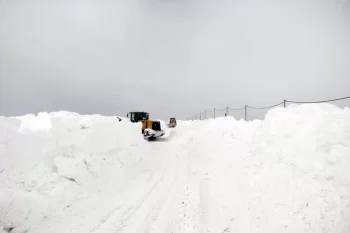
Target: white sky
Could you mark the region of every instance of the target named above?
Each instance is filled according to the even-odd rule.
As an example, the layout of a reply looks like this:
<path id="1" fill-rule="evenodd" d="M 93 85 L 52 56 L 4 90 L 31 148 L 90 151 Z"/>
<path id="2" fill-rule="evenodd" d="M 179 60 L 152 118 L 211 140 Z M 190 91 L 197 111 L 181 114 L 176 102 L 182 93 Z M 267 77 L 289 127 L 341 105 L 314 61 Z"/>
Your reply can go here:
<path id="1" fill-rule="evenodd" d="M 150 112 L 152 118 L 186 118 L 207 109 L 231 107 L 270 105 L 288 99 L 306 101 L 350 96 L 350 4 L 348 0 L 167 0 L 101 0 L 97 1 L 85 0 L 0 0 L 0 115 L 20 115 L 45 111 L 67 110 L 82 113 L 94 113 L 125 116 L 128 111 L 141 110 Z M 340 101 L 338 106 L 350 106 L 350 101 Z M 264 110 L 249 116 L 263 116 Z"/>

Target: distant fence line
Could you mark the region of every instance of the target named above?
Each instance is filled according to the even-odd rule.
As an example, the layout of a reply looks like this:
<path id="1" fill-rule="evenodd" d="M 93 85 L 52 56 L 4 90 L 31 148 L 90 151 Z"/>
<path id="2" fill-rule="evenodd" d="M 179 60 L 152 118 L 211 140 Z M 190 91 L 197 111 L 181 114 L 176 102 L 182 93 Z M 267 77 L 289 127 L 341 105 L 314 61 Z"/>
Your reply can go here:
<path id="1" fill-rule="evenodd" d="M 277 104 L 272 105 L 263 107 L 255 107 L 247 105 L 241 108 L 233 108 L 227 107 L 224 109 L 218 109 L 214 108 L 213 110 L 206 110 L 202 112 L 196 114 L 186 119 L 189 120 L 198 120 L 207 119 L 207 113 L 213 112 L 214 116 L 213 118 L 215 119 L 217 111 L 218 112 L 226 111 L 225 112 L 225 116 L 229 116 L 229 110 L 234 111 L 240 111 L 244 110 L 244 117 L 245 121 L 247 121 L 248 115 L 248 109 L 255 109 L 260 110 L 273 108 L 279 106 L 283 104 L 284 108 L 286 107 L 287 103 L 301 104 L 314 103 L 321 103 L 332 102 L 346 99 L 350 99 L 350 96 L 346 96 L 348 97 L 345 97 L 334 99 L 318 101 L 298 101 L 284 100 L 281 102 Z"/>

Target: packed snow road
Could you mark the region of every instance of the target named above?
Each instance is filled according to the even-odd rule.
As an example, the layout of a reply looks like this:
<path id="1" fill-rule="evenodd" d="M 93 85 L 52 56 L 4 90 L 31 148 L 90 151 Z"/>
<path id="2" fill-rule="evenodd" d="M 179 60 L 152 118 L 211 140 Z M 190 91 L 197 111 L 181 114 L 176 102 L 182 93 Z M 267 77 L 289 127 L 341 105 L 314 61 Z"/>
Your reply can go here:
<path id="1" fill-rule="evenodd" d="M 91 232 L 95 233 L 116 232 L 223 232 L 350 232 L 350 204 L 350 111 L 326 104 L 316 105 L 290 106 L 286 109 L 276 109 L 269 112 L 264 121 L 244 122 L 229 117 L 203 121 L 179 122 L 175 129 L 168 129 L 164 138 L 153 142 L 143 140 L 138 124 L 119 122 L 117 118 L 98 116 L 84 116 L 63 112 L 16 118 L 0 118 L 0 232 L 54 233 L 73 232 Z"/>

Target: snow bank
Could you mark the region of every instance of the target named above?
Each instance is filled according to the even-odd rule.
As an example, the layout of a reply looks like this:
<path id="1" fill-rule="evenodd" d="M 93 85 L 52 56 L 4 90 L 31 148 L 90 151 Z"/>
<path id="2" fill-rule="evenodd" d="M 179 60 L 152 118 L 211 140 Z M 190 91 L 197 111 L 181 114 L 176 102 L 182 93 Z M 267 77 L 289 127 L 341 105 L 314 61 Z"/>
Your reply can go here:
<path id="1" fill-rule="evenodd" d="M 20 117 L 19 118 L 21 122 L 21 124 L 19 127 L 18 132 L 23 132 L 21 133 L 32 131 L 46 131 L 50 129 L 51 128 L 51 124 L 50 117 L 48 113 L 39 113 L 37 116 L 30 114 Z"/>
<path id="2" fill-rule="evenodd" d="M 21 232 L 31 228 L 75 202 L 90 188 L 94 191 L 109 183 L 114 175 L 118 176 L 113 178 L 122 181 L 125 169 L 129 169 L 128 174 L 140 172 L 135 164 L 143 159 L 143 153 L 150 153 L 146 147 L 138 148 L 145 143 L 141 136 L 140 125 L 126 122 L 119 122 L 118 118 L 97 116 L 90 117 L 73 114 L 60 113 L 56 114 L 41 113 L 37 116 L 31 115 L 12 118 L 2 118 L 0 123 L 0 225 L 7 229 L 15 227 L 17 232 Z"/>
<path id="3" fill-rule="evenodd" d="M 287 228 L 284 232 L 304 232 L 310 230 L 314 232 L 348 232 L 350 228 L 349 220 L 350 213 L 350 112 L 348 108 L 342 109 L 330 104 L 309 104 L 307 105 L 293 105 L 286 108 L 277 108 L 269 112 L 262 124 L 262 128 L 256 131 L 253 141 L 257 144 L 250 160 L 255 169 L 252 179 L 257 188 L 255 196 L 263 202 L 261 209 L 266 215 L 263 219 L 263 225 L 267 228 L 277 231 L 271 219 L 281 219 L 281 223 Z"/>
<path id="4" fill-rule="evenodd" d="M 67 112 L 44 113 L 8 118 L 0 117 L 0 232 L 103 232 L 317 232 L 348 232 L 350 215 L 350 110 L 338 108 L 329 104 L 316 105 L 292 105 L 287 108 L 278 108 L 271 110 L 263 121 L 244 122 L 228 117 L 199 121 L 179 121 L 176 128 L 168 129 L 162 120 L 162 125 L 166 132 L 165 137 L 155 142 L 143 141 L 140 131 L 141 125 L 122 121 L 117 118 L 98 115 L 90 116 Z"/>
<path id="5" fill-rule="evenodd" d="M 261 145 L 261 150 L 264 152 L 259 155 L 266 157 L 272 157 L 277 160 L 285 163 L 294 164 L 300 169 L 306 172 L 314 172 L 328 179 L 334 179 L 335 184 L 350 184 L 350 174 L 348 170 L 350 167 L 350 112 L 348 108 L 344 110 L 330 104 L 324 104 L 320 105 L 300 105 L 302 106 L 293 105 L 286 109 L 278 108 L 270 111 L 267 115 L 258 139 Z"/>

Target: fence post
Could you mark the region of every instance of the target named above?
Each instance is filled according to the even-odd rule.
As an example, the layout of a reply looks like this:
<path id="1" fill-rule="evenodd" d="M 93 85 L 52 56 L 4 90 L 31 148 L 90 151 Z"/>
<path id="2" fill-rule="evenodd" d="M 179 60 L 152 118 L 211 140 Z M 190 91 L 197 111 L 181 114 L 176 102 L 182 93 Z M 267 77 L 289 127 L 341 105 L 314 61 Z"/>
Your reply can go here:
<path id="1" fill-rule="evenodd" d="M 247 121 L 247 105 L 245 105 L 245 121 Z"/>
<path id="2" fill-rule="evenodd" d="M 214 109 L 214 120 L 215 118 L 215 107 Z"/>
<path id="3" fill-rule="evenodd" d="M 206 120 L 206 109 L 205 111 L 204 115 L 205 113 L 204 117 Z"/>
<path id="4" fill-rule="evenodd" d="M 286 108 L 286 100 L 284 100 L 284 108 Z"/>
<path id="5" fill-rule="evenodd" d="M 226 107 L 226 118 L 228 115 L 228 107 Z"/>

